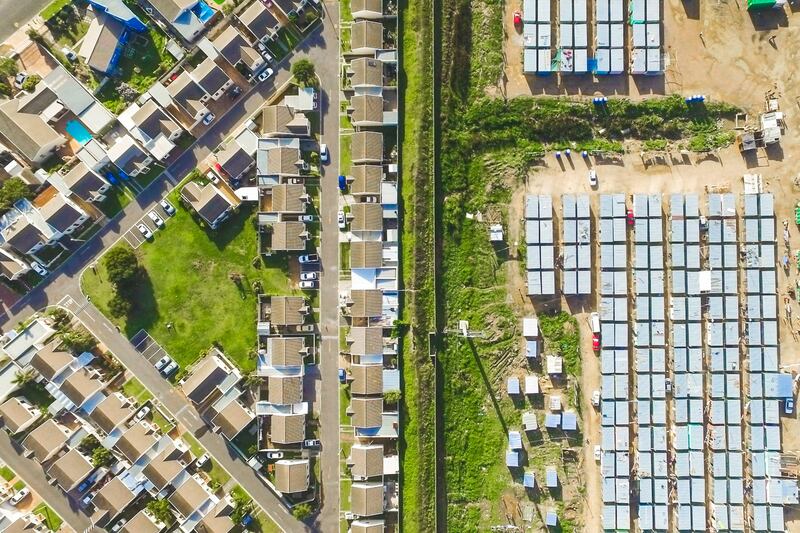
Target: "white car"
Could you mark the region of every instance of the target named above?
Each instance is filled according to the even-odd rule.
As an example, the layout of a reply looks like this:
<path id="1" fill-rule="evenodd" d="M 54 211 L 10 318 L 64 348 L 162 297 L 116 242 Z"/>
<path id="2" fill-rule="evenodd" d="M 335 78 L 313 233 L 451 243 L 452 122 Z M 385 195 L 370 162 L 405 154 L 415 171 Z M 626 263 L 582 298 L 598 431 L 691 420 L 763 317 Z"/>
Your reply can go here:
<path id="1" fill-rule="evenodd" d="M 337 214 L 337 221 L 338 227 L 343 230 L 346 226 L 346 222 L 345 215 L 343 211 L 339 211 Z"/>
<path id="2" fill-rule="evenodd" d="M 213 122 L 216 117 L 213 113 L 208 113 L 203 119 L 202 121 L 204 125 L 208 126 L 209 125 Z"/>
<path id="3" fill-rule="evenodd" d="M 10 497 L 10 503 L 15 506 L 19 504 L 23 500 L 30 494 L 30 489 L 24 487 L 19 490 L 15 492 L 14 496 Z"/>
<path id="4" fill-rule="evenodd" d="M 134 419 L 137 422 L 141 420 L 150 413 L 151 409 L 149 406 L 146 406 L 141 409 L 135 414 Z"/>
<path id="5" fill-rule="evenodd" d="M 258 79 L 261 83 L 262 82 L 266 80 L 274 74 L 274 70 L 270 67 L 267 67 L 265 70 L 258 75 Z"/>
<path id="6" fill-rule="evenodd" d="M 595 170 L 594 169 L 590 169 L 588 173 L 588 176 L 590 187 L 594 188 L 597 187 L 598 183 L 597 175 Z"/>
<path id="7" fill-rule="evenodd" d="M 177 370 L 179 366 L 177 362 L 173 361 L 171 363 L 166 366 L 163 370 L 161 370 L 162 374 L 167 377 Z"/>
<path id="8" fill-rule="evenodd" d="M 210 459 L 210 456 L 206 453 L 205 453 L 196 460 L 195 464 L 195 468 L 199 469 L 203 468 L 204 465 L 207 464 Z"/>
<path id="9" fill-rule="evenodd" d="M 162 229 L 164 228 L 165 224 L 163 220 L 161 218 L 155 211 L 152 211 L 148 213 L 148 215 L 149 219 L 154 223 L 157 228 Z"/>
<path id="10" fill-rule="evenodd" d="M 320 161 L 323 163 L 328 163 L 329 161 L 329 152 L 328 148 L 326 144 L 320 144 Z"/>
<path id="11" fill-rule="evenodd" d="M 62 47 L 61 51 L 67 59 L 71 62 L 75 62 L 78 58 L 77 54 L 74 51 L 67 47 Z"/>
<path id="12" fill-rule="evenodd" d="M 601 446 L 599 445 L 595 445 L 594 448 L 594 457 L 595 461 L 599 463 L 601 460 Z"/>
<path id="13" fill-rule="evenodd" d="M 314 220 L 314 215 L 302 215 L 299 217 L 299 221 L 304 222 L 313 222 Z"/>
<path id="14" fill-rule="evenodd" d="M 316 287 L 316 281 L 300 281 L 298 286 L 302 289 L 315 289 Z"/>
<path id="15" fill-rule="evenodd" d="M 175 208 L 166 200 L 162 200 L 159 204 L 166 213 L 170 216 L 174 216 L 176 212 Z"/>
<path id="16" fill-rule="evenodd" d="M 17 89 L 21 89 L 24 83 L 28 77 L 28 74 L 24 72 L 20 72 L 15 75 L 15 76 L 13 84 Z"/>
<path id="17" fill-rule="evenodd" d="M 591 401 L 592 405 L 595 407 L 599 407 L 601 398 L 599 390 L 595 390 L 592 394 Z"/>
<path id="18" fill-rule="evenodd" d="M 209 171 L 206 175 L 206 176 L 214 185 L 219 184 L 220 180 L 218 176 L 214 172 L 209 170 Z"/>
<path id="19" fill-rule="evenodd" d="M 33 270 L 38 274 L 43 277 L 48 275 L 49 271 L 46 268 L 36 261 L 31 261 L 30 265 Z"/>
<path id="20" fill-rule="evenodd" d="M 319 256 L 316 254 L 309 254 L 305 255 L 301 255 L 299 258 L 299 263 L 302 264 L 306 264 L 315 263 L 319 262 Z"/>
<path id="21" fill-rule="evenodd" d="M 279 451 L 276 451 L 272 452 L 267 452 L 266 455 L 268 459 L 282 459 L 284 455 L 284 453 Z"/>
<path id="22" fill-rule="evenodd" d="M 169 364 L 173 360 L 168 356 L 163 356 L 162 358 L 157 361 L 154 365 L 156 369 L 160 371 Z"/>
<path id="23" fill-rule="evenodd" d="M 141 223 L 137 225 L 137 228 L 144 238 L 148 240 L 152 238 L 153 237 L 152 233 L 148 227 L 144 224 Z"/>
<path id="24" fill-rule="evenodd" d="M 121 530 L 123 526 L 127 524 L 127 520 L 123 518 L 118 521 L 111 529 L 111 531 L 115 533 L 120 530 Z"/>
<path id="25" fill-rule="evenodd" d="M 302 272 L 300 275 L 300 280 L 306 281 L 307 280 L 317 280 L 318 278 L 318 273 L 316 272 Z"/>
<path id="26" fill-rule="evenodd" d="M 274 60 L 270 53 L 269 52 L 266 46 L 263 42 L 258 42 L 257 47 L 260 53 L 264 58 L 267 62 L 273 62 Z"/>
<path id="27" fill-rule="evenodd" d="M 306 448 L 318 448 L 320 445 L 320 440 L 318 439 L 305 439 L 303 443 L 303 447 Z"/>

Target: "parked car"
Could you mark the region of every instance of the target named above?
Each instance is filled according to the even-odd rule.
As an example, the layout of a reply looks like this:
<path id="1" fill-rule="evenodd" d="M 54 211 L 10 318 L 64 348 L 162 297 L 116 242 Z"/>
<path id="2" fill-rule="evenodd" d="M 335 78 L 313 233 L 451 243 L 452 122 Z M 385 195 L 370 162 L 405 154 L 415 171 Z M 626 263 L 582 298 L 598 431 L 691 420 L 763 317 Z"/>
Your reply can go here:
<path id="1" fill-rule="evenodd" d="M 204 125 L 208 126 L 209 125 L 214 121 L 215 117 L 216 116 L 212 113 L 208 113 L 203 119 L 202 121 Z"/>
<path id="2" fill-rule="evenodd" d="M 338 227 L 343 230 L 346 226 L 346 220 L 345 215 L 343 211 L 338 211 L 337 216 L 337 221 Z"/>
<path id="3" fill-rule="evenodd" d="M 137 412 L 134 417 L 134 421 L 139 421 L 143 419 L 151 412 L 151 408 L 149 406 L 145 406 Z"/>
<path id="4" fill-rule="evenodd" d="M 149 240 L 153 237 L 152 233 L 148 227 L 145 224 L 141 223 L 137 225 L 137 228 L 144 238 Z"/>
<path id="5" fill-rule="evenodd" d="M 794 412 L 794 408 L 795 402 L 793 398 L 786 398 L 784 402 L 784 413 L 788 415 L 790 415 Z"/>
<path id="6" fill-rule="evenodd" d="M 170 216 L 174 216 L 176 212 L 175 208 L 165 199 L 160 201 L 160 205 L 165 212 Z"/>
<path id="7" fill-rule="evenodd" d="M 157 228 L 162 229 L 164 228 L 165 224 L 164 222 L 158 214 L 154 211 L 150 211 L 147 216 L 148 216 L 150 220 L 154 223 Z"/>
<path id="8" fill-rule="evenodd" d="M 73 62 L 77 61 L 78 57 L 76 53 L 71 49 L 67 47 L 62 47 L 61 51 L 64 56 L 71 62 Z"/>
<path id="9" fill-rule="evenodd" d="M 169 376 L 177 370 L 179 366 L 177 362 L 173 361 L 169 364 L 161 371 L 163 375 L 167 377 Z"/>
<path id="10" fill-rule="evenodd" d="M 599 445 L 595 445 L 594 448 L 594 457 L 595 461 L 599 463 L 601 460 L 601 446 Z"/>
<path id="11" fill-rule="evenodd" d="M 258 81 L 262 82 L 266 80 L 274 74 L 274 70 L 271 67 L 267 67 L 265 70 L 258 75 Z"/>
<path id="12" fill-rule="evenodd" d="M 305 255 L 301 255 L 299 258 L 299 263 L 304 264 L 312 263 L 316 263 L 319 262 L 319 256 L 316 254 L 309 254 Z"/>
<path id="13" fill-rule="evenodd" d="M 343 368 L 339 368 L 338 371 L 338 376 L 340 383 L 346 383 L 346 372 Z"/>
<path id="14" fill-rule="evenodd" d="M 269 51 L 264 43 L 259 41 L 257 44 L 257 47 L 260 53 L 265 59 L 268 62 L 272 62 L 275 60 L 274 59 L 269 52 Z"/>
<path id="15" fill-rule="evenodd" d="M 205 453 L 196 460 L 195 464 L 195 468 L 200 469 L 204 467 L 209 461 L 210 460 L 210 456 L 206 453 Z"/>
<path id="16" fill-rule="evenodd" d="M 162 358 L 157 361 L 154 365 L 156 369 L 160 371 L 169 364 L 173 360 L 168 356 L 163 356 Z"/>
<path id="17" fill-rule="evenodd" d="M 288 181 L 289 184 L 303 184 L 304 182 L 302 178 L 289 178 Z"/>
<path id="18" fill-rule="evenodd" d="M 43 266 L 35 260 L 30 263 L 32 269 L 38 274 L 43 277 L 48 275 L 49 271 Z"/>
<path id="19" fill-rule="evenodd" d="M 300 281 L 298 286 L 302 289 L 315 289 L 316 287 L 316 281 Z"/>
<path id="20" fill-rule="evenodd" d="M 85 480 L 78 486 L 77 491 L 81 494 L 85 492 L 94 485 L 95 481 L 94 477 L 90 477 Z"/>
<path id="21" fill-rule="evenodd" d="M 601 395 L 599 390 L 596 390 L 592 392 L 591 402 L 594 407 L 599 407 L 601 398 Z"/>
<path id="22" fill-rule="evenodd" d="M 28 77 L 28 74 L 24 72 L 18 72 L 15 76 L 13 84 L 17 89 L 21 89 L 24 83 Z"/>
<path id="23" fill-rule="evenodd" d="M 14 495 L 10 498 L 10 503 L 15 506 L 24 500 L 30 493 L 30 488 L 24 487 L 17 491 L 16 491 Z"/>
<path id="24" fill-rule="evenodd" d="M 320 440 L 318 439 L 305 439 L 303 443 L 303 447 L 306 448 L 318 448 L 320 445 Z"/>
<path id="25" fill-rule="evenodd" d="M 314 215 L 302 215 L 299 217 L 299 221 L 304 222 L 313 222 L 314 220 Z"/>
<path id="26" fill-rule="evenodd" d="M 284 455 L 284 453 L 279 451 L 274 451 L 270 452 L 267 452 L 266 455 L 268 459 L 282 459 Z"/>
<path id="27" fill-rule="evenodd" d="M 300 279 L 304 281 L 309 280 L 317 280 L 318 278 L 318 273 L 316 272 L 302 272 L 300 275 Z"/>
<path id="28" fill-rule="evenodd" d="M 242 92 L 241 86 L 235 85 L 228 91 L 228 96 L 232 99 L 236 99 Z"/>
<path id="29" fill-rule="evenodd" d="M 347 177 L 343 175 L 339 175 L 338 180 L 338 185 L 340 190 L 342 191 L 346 190 L 347 183 L 346 178 Z"/>
<path id="30" fill-rule="evenodd" d="M 327 164 L 329 161 L 329 156 L 330 158 L 329 151 L 327 145 L 328 144 L 320 144 L 320 161 L 323 163 Z"/>
<path id="31" fill-rule="evenodd" d="M 111 529 L 112 532 L 115 533 L 120 530 L 121 530 L 124 525 L 127 524 L 127 519 L 123 518 L 122 517 Z"/>
<path id="32" fill-rule="evenodd" d="M 219 184 L 220 180 L 220 179 L 217 174 L 210 170 L 206 173 L 206 177 L 214 184 Z"/>
<path id="33" fill-rule="evenodd" d="M 588 173 L 588 177 L 590 186 L 592 188 L 596 188 L 598 184 L 598 182 L 596 170 L 592 169 L 590 169 Z"/>

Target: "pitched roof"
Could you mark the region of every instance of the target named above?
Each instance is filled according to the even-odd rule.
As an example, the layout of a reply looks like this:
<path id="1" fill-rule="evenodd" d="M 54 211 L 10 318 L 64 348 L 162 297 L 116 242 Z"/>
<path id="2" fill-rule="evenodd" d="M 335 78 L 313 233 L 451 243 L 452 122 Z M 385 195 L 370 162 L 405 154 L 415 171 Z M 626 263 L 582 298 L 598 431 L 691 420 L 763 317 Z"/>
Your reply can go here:
<path id="1" fill-rule="evenodd" d="M 231 401 L 212 418 L 212 423 L 220 428 L 220 432 L 229 440 L 232 440 L 253 421 L 254 417 L 252 413 L 246 409 L 237 400 Z"/>
<path id="2" fill-rule="evenodd" d="M 41 416 L 41 412 L 29 405 L 25 405 L 17 397 L 12 397 L 0 405 L 0 416 L 4 425 L 11 434 L 15 434 Z"/>
<path id="3" fill-rule="evenodd" d="M 382 161 L 384 148 L 383 134 L 379 132 L 365 131 L 354 133 L 351 137 L 352 158 L 354 162 L 365 161 Z"/>
<path id="4" fill-rule="evenodd" d="M 92 373 L 85 368 L 81 368 L 68 376 L 60 386 L 60 391 L 74 404 L 79 407 L 81 406 L 96 393 L 104 388 L 105 384 Z"/>
<path id="5" fill-rule="evenodd" d="M 119 533 L 159 533 L 161 530 L 148 515 L 144 509 L 139 512 L 122 527 Z"/>
<path id="6" fill-rule="evenodd" d="M 24 216 L 20 216 L 3 230 L 4 237 L 7 242 L 21 253 L 26 254 L 35 246 L 40 243 L 47 240 L 40 230 L 35 226 Z"/>
<path id="7" fill-rule="evenodd" d="M 229 142 L 223 149 L 216 153 L 216 157 L 218 162 L 222 167 L 226 174 L 232 178 L 236 178 L 240 176 L 256 162 L 237 142 Z"/>
<path id="8" fill-rule="evenodd" d="M 46 379 L 50 381 L 58 374 L 74 361 L 75 357 L 69 352 L 57 349 L 58 341 L 54 341 L 44 346 L 36 352 L 30 362 L 31 366 Z"/>
<path id="9" fill-rule="evenodd" d="M 278 460 L 275 464 L 275 486 L 278 491 L 285 494 L 289 494 L 303 492 L 308 489 L 309 481 L 309 463 L 307 459 L 302 460 Z"/>
<path id="10" fill-rule="evenodd" d="M 150 0 L 150 4 L 163 16 L 170 22 L 175 21 L 178 16 L 185 10 L 191 8 L 196 2 L 196 0 Z"/>
<path id="11" fill-rule="evenodd" d="M 383 390 L 383 366 L 380 364 L 373 364 L 369 365 L 353 364 L 350 369 L 353 379 L 351 386 L 351 390 L 352 394 L 360 394 L 367 395 L 382 394 Z"/>
<path id="12" fill-rule="evenodd" d="M 210 498 L 209 494 L 203 486 L 194 477 L 190 477 L 169 497 L 169 501 L 184 518 L 190 516 L 193 512 L 199 508 Z"/>
<path id="13" fill-rule="evenodd" d="M 372 58 L 364 57 L 351 60 L 350 67 L 353 73 L 351 80 L 352 87 L 368 86 L 383 87 L 383 65 L 382 61 Z"/>
<path id="14" fill-rule="evenodd" d="M 62 180 L 76 196 L 86 201 L 91 201 L 95 193 L 108 184 L 106 181 L 91 169 L 84 162 L 78 162 L 66 175 L 62 176 Z"/>
<path id="15" fill-rule="evenodd" d="M 23 446 L 32 452 L 35 458 L 41 463 L 65 446 L 68 436 L 62 427 L 52 419 L 48 419 L 29 433 L 23 441 Z"/>
<path id="16" fill-rule="evenodd" d="M 293 414 L 285 415 L 273 414 L 271 417 L 271 424 L 270 437 L 272 442 L 278 444 L 291 444 L 301 442 L 305 439 L 305 415 L 301 414 Z"/>
<path id="17" fill-rule="evenodd" d="M 383 123 L 383 115 L 384 101 L 382 96 L 374 95 L 356 95 L 351 98 L 351 106 L 353 109 L 351 120 L 356 125 L 363 122 L 378 123 Z"/>
<path id="18" fill-rule="evenodd" d="M 298 148 L 280 146 L 267 149 L 267 160 L 266 173 L 270 175 L 279 175 L 300 176 L 300 167 L 302 163 L 301 153 Z"/>
<path id="19" fill-rule="evenodd" d="M 270 403 L 281 405 L 290 405 L 300 403 L 303 397 L 303 376 L 270 376 L 268 379 L 268 387 L 269 391 L 268 395 Z"/>
<path id="20" fill-rule="evenodd" d="M 158 491 L 162 490 L 178 476 L 185 468 L 191 459 L 191 453 L 187 450 L 181 450 L 176 447 L 174 443 L 171 443 L 143 467 L 143 474 L 151 481 Z"/>
<path id="21" fill-rule="evenodd" d="M 50 467 L 47 472 L 49 476 L 55 479 L 62 489 L 68 492 L 86 478 L 94 469 L 92 465 L 89 461 L 81 452 L 76 449 L 72 449 L 56 460 Z"/>
<path id="22" fill-rule="evenodd" d="M 231 518 L 234 508 L 228 503 L 227 499 L 222 499 L 211 509 L 195 527 L 195 533 L 229 533 L 236 525 Z"/>
<path id="23" fill-rule="evenodd" d="M 283 213 L 304 213 L 306 209 L 306 204 L 304 200 L 306 193 L 304 185 L 300 184 L 277 184 L 272 187 L 272 208 L 274 212 Z"/>
<path id="24" fill-rule="evenodd" d="M 253 35 L 256 40 L 261 40 L 262 38 L 271 34 L 273 30 L 279 23 L 278 21 L 261 2 L 255 2 L 237 16 L 240 21 Z"/>
<path id="25" fill-rule="evenodd" d="M 65 143 L 65 138 L 54 129 L 36 112 L 27 112 L 20 109 L 23 99 L 17 98 L 0 103 L 0 133 L 15 147 L 17 151 L 29 160 L 34 160 L 39 151 L 44 147 L 60 140 Z"/>
<path id="26" fill-rule="evenodd" d="M 119 393 L 114 393 L 109 395 L 96 406 L 89 415 L 90 420 L 107 434 L 112 432 L 116 428 L 123 424 L 132 417 L 136 410 L 133 403 Z"/>
<path id="27" fill-rule="evenodd" d="M 206 106 L 200 101 L 206 94 L 202 87 L 190 77 L 188 73 L 184 71 L 174 80 L 167 86 L 167 91 L 171 96 L 174 102 L 192 117 L 193 117 Z"/>
<path id="28" fill-rule="evenodd" d="M 351 291 L 351 297 L 353 304 L 351 307 L 351 316 L 356 317 L 379 317 L 382 313 L 382 292 L 377 289 L 359 289 Z"/>
<path id="29" fill-rule="evenodd" d="M 353 397 L 351 400 L 352 417 L 351 422 L 354 427 L 359 428 L 371 428 L 380 427 L 382 423 L 383 398 L 361 398 Z"/>
<path id="30" fill-rule="evenodd" d="M 215 356 L 208 356 L 193 368 L 190 374 L 185 380 L 182 385 L 183 392 L 189 399 L 195 403 L 201 403 L 206 400 L 215 388 L 227 378 L 230 373 L 229 369 L 225 367 L 219 358 Z"/>
<path id="31" fill-rule="evenodd" d="M 272 296 L 270 302 L 270 307 L 271 311 L 270 318 L 270 322 L 274 325 L 282 326 L 289 325 L 302 325 L 305 321 L 305 314 L 300 310 L 307 308 L 306 303 L 304 298 L 299 296 Z"/>
<path id="32" fill-rule="evenodd" d="M 140 422 L 138 422 L 125 431 L 114 446 L 133 464 L 146 454 L 158 441 L 158 437 L 153 429 Z"/>
<path id="33" fill-rule="evenodd" d="M 47 223 L 58 231 L 62 233 L 79 220 L 84 215 L 60 193 L 54 195 L 49 201 L 39 208 L 39 212 Z"/>
<path id="34" fill-rule="evenodd" d="M 384 520 L 372 519 L 374 520 L 356 520 L 351 523 L 349 533 L 383 533 L 385 530 L 385 524 Z"/>
<path id="35" fill-rule="evenodd" d="M 364 11 L 369 11 L 382 14 L 383 10 L 383 0 L 352 0 L 351 9 L 353 13 Z"/>
<path id="36" fill-rule="evenodd" d="M 351 173 L 354 179 L 353 183 L 350 186 L 351 193 L 355 195 L 380 195 L 381 183 L 383 176 L 383 168 L 378 165 L 353 165 L 351 168 Z"/>
<path id="37" fill-rule="evenodd" d="M 354 327 L 350 329 L 348 341 L 352 341 L 350 345 L 350 350 L 351 354 L 360 356 L 365 355 L 383 354 L 383 330 L 379 327 Z"/>
<path id="38" fill-rule="evenodd" d="M 379 49 L 383 48 L 383 24 L 379 22 L 369 21 L 364 20 L 353 23 L 351 30 L 351 49 L 355 51 L 364 48 Z"/>
<path id="39" fill-rule="evenodd" d="M 356 203 L 351 205 L 351 211 L 353 215 L 353 220 L 351 224 L 351 230 L 356 231 L 381 231 L 383 228 L 383 211 L 381 205 L 376 203 Z"/>
<path id="40" fill-rule="evenodd" d="M 8 249 L 0 248 L 0 274 L 9 280 L 13 280 L 17 276 L 25 272 L 28 268 L 27 264 L 17 257 L 15 253 Z"/>
<path id="41" fill-rule="evenodd" d="M 127 506 L 134 499 L 134 495 L 131 491 L 118 477 L 114 477 L 108 482 L 97 492 L 92 500 L 94 506 L 107 514 L 106 518 L 110 520 L 124 510 Z"/>
<path id="42" fill-rule="evenodd" d="M 32 522 L 29 516 L 22 515 L 18 518 L 4 529 L 3 528 L 3 533 L 26 533 L 30 531 L 39 531 L 39 528 L 36 523 Z"/>
<path id="43" fill-rule="evenodd" d="M 149 157 L 145 151 L 128 135 L 118 139 L 118 140 L 107 152 L 110 159 L 113 163 L 127 173 L 131 173 L 135 171 L 140 170 L 144 167 L 144 163 Z"/>
<path id="44" fill-rule="evenodd" d="M 286 105 L 269 105 L 262 108 L 261 125 L 261 133 L 269 135 L 308 135 L 310 123 L 307 117 L 302 113 L 295 113 L 293 109 Z"/>
<path id="45" fill-rule="evenodd" d="M 251 47 L 247 41 L 232 24 L 227 29 L 220 33 L 212 42 L 217 50 L 231 65 L 236 66 L 238 62 L 242 62 L 249 67 L 253 65 L 257 60 L 261 58 L 260 54 Z"/>
<path id="46" fill-rule="evenodd" d="M 384 510 L 384 487 L 382 483 L 354 483 L 351 487 L 351 511 L 358 516 L 370 516 L 382 514 Z"/>
<path id="47" fill-rule="evenodd" d="M 148 99 L 131 118 L 138 128 L 151 139 L 155 139 L 162 134 L 168 137 L 181 129 L 156 103 L 154 99 Z"/>
<path id="48" fill-rule="evenodd" d="M 181 195 L 198 213 L 207 223 L 211 224 L 233 206 L 225 195 L 211 183 L 200 186 L 197 182 L 191 181 L 185 185 L 181 191 Z"/>
<path id="49" fill-rule="evenodd" d="M 384 463 L 384 450 L 382 445 L 370 445 L 356 444 L 351 448 L 350 455 L 351 472 L 354 477 L 363 478 L 369 478 L 383 475 L 384 471 L 383 467 Z"/>
<path id="50" fill-rule="evenodd" d="M 210 96 L 219 91 L 230 79 L 223 69 L 216 64 L 214 60 L 207 58 L 191 72 L 191 76 Z"/>
<path id="51" fill-rule="evenodd" d="M 78 55 L 83 58 L 90 67 L 104 73 L 112 67 L 112 59 L 122 37 L 127 30 L 123 23 L 101 12 L 95 11 L 95 17 L 90 23 L 79 50 Z"/>
<path id="52" fill-rule="evenodd" d="M 382 266 L 383 246 L 381 241 L 357 241 L 351 243 L 350 254 L 350 263 L 351 269 L 356 268 L 378 268 Z"/>
<path id="53" fill-rule="evenodd" d="M 305 342 L 304 337 L 268 337 L 268 351 L 272 366 L 279 367 L 290 367 L 302 365 L 303 358 L 300 352 L 305 346 Z"/>
<path id="54" fill-rule="evenodd" d="M 273 250 L 290 250 L 297 251 L 306 249 L 306 243 L 303 238 L 306 228 L 304 222 L 294 221 L 280 221 L 272 224 L 272 237 L 271 246 Z"/>

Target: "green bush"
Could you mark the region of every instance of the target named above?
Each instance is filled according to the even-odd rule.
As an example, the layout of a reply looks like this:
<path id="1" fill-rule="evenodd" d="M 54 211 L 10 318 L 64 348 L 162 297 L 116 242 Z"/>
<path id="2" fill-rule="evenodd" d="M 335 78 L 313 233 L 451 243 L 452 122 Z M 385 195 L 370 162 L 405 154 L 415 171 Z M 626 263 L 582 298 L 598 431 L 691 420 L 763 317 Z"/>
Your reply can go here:
<path id="1" fill-rule="evenodd" d="M 25 80 L 22 85 L 22 90 L 31 92 L 35 89 L 38 84 L 43 79 L 38 75 L 34 74 L 28 76 Z"/>

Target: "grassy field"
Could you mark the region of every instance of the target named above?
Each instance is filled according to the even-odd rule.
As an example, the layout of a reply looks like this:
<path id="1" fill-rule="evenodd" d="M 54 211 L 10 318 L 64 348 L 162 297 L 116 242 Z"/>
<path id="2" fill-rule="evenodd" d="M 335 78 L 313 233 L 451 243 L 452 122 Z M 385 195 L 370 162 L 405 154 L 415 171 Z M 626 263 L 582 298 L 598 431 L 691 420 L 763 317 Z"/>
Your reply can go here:
<path id="1" fill-rule="evenodd" d="M 51 508 L 44 503 L 42 503 L 33 510 L 33 514 L 42 514 L 45 518 L 45 524 L 50 531 L 58 531 L 61 527 L 63 521 L 60 516 L 55 513 Z"/>
<path id="2" fill-rule="evenodd" d="M 253 226 L 254 216 L 251 209 L 244 206 L 216 231 L 202 229 L 190 213 L 181 204 L 176 192 L 169 199 L 177 208 L 177 215 L 166 220 L 166 229 L 157 232 L 153 241 L 138 248 L 137 254 L 146 274 L 136 289 L 134 310 L 128 319 L 113 319 L 129 337 L 145 328 L 184 369 L 215 343 L 219 343 L 228 357 L 245 371 L 255 369 L 255 361 L 250 352 L 257 346 L 255 331 L 257 296 L 252 289 L 253 282 L 260 281 L 266 294 L 298 294 L 288 281 L 288 256 L 274 256 L 263 262 L 257 252 L 257 236 Z M 96 274 L 87 269 L 82 279 L 82 289 L 91 296 L 94 304 L 108 316 L 107 303 L 113 295 L 101 260 Z M 240 273 L 243 279 L 239 286 L 229 279 L 230 273 Z"/>
<path id="3" fill-rule="evenodd" d="M 5 481 L 9 481 L 15 477 L 16 477 L 16 475 L 14 471 L 9 468 L 10 467 L 4 465 L 4 466 L 0 467 L 0 477 L 2 477 Z"/>
<path id="4" fill-rule="evenodd" d="M 60 11 L 67 5 L 71 3 L 72 0 L 54 0 L 40 12 L 40 16 L 46 21 L 50 19 Z"/>
<path id="5" fill-rule="evenodd" d="M 137 403 L 142 404 L 154 397 L 152 395 L 137 378 L 131 378 L 122 385 L 122 392 L 127 396 L 134 399 Z"/>

